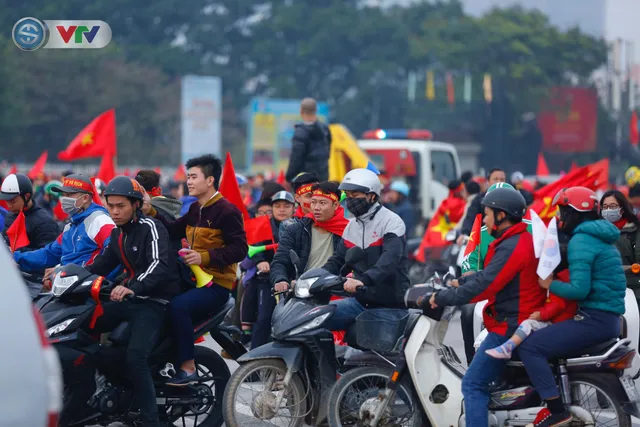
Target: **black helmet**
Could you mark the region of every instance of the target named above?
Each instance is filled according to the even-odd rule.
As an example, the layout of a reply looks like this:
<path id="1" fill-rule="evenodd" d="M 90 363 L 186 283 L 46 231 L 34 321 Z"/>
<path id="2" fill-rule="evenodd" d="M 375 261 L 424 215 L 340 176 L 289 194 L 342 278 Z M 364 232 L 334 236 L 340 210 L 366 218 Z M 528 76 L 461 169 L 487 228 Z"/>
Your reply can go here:
<path id="1" fill-rule="evenodd" d="M 526 202 L 520 192 L 514 189 L 506 187 L 497 188 L 487 193 L 482 200 L 482 205 L 495 210 L 500 210 L 506 213 L 510 217 L 519 220 L 523 218 L 526 212 Z"/>
<path id="2" fill-rule="evenodd" d="M 144 201 L 144 198 L 141 185 L 134 179 L 124 176 L 119 176 L 112 179 L 107 186 L 103 194 L 105 197 L 112 196 L 122 196 L 135 199 L 140 201 Z"/>

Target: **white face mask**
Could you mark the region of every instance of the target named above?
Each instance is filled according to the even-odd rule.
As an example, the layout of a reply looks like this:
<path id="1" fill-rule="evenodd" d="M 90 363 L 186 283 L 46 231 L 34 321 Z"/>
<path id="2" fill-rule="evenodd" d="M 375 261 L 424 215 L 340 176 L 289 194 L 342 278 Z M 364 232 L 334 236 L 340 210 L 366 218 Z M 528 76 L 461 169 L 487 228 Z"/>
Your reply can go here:
<path id="1" fill-rule="evenodd" d="M 621 208 L 617 208 L 615 209 L 605 209 L 601 211 L 601 214 L 603 218 L 611 222 L 616 222 L 621 219 L 622 215 L 621 212 Z"/>
<path id="2" fill-rule="evenodd" d="M 71 197 L 67 197 L 63 196 L 58 200 L 61 204 L 62 209 L 67 215 L 72 216 L 81 211 L 81 207 L 77 207 L 77 201 L 82 199 L 83 195 L 78 199 Z"/>

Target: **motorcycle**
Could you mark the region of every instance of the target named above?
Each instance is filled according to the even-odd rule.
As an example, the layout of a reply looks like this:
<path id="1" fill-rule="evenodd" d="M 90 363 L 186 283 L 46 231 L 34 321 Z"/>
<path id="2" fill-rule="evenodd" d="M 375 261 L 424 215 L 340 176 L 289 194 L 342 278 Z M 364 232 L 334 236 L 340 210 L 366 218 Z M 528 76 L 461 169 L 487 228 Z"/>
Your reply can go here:
<path id="1" fill-rule="evenodd" d="M 38 297 L 40 295 L 43 284 L 43 276 L 38 274 L 21 271 L 21 274 L 27 288 L 27 291 L 32 300 L 35 301 Z"/>
<path id="2" fill-rule="evenodd" d="M 113 285 L 101 276 L 91 274 L 80 266 L 70 264 L 55 269 L 51 292 L 41 294 L 35 304 L 45 323 L 50 341 L 59 354 L 63 366 L 81 366 L 85 358 L 94 362 L 97 369 L 95 373 L 96 390 L 88 403 L 95 411 L 78 419 L 66 420 L 64 425 L 76 427 L 98 424 L 105 425 L 116 422 L 132 425 L 138 421 L 131 382 L 124 367 L 125 353 L 130 331 L 128 322 L 123 322 L 111 332 L 106 343 L 100 341 L 100 335 L 94 337 L 79 327 L 89 322 L 100 300 L 108 299 Z M 195 346 L 195 361 L 200 376 L 198 382 L 185 387 L 170 387 L 165 382 L 177 373 L 171 361 L 175 350 L 170 337 L 164 332 L 150 356 L 149 361 L 157 395 L 157 402 L 161 420 L 171 424 L 181 420 L 190 419 L 197 427 L 217 427 L 222 425 L 222 394 L 230 376 L 228 366 L 217 352 L 202 346 Z M 235 303 L 231 297 L 223 309 L 200 320 L 194 331 L 194 341 L 207 333 L 235 358 L 240 357 L 245 351 L 241 344 L 232 340 L 228 333 L 217 327 Z M 61 417 L 78 417 L 77 412 L 86 412 L 72 406 L 66 401 Z M 65 385 L 74 380 L 70 369 L 65 374 Z M 69 396 L 70 389 L 65 386 L 65 399 Z M 158 326 L 166 329 L 167 324 Z"/>
<path id="3" fill-rule="evenodd" d="M 318 425 L 326 418 L 324 401 L 335 381 L 339 368 L 333 336 L 330 331 L 322 327 L 335 311 L 335 306 L 328 303 L 332 295 L 344 296 L 343 286 L 346 278 L 341 275 L 334 275 L 320 268 L 312 269 L 299 276 L 300 262 L 298 255 L 292 250 L 289 255 L 296 271 L 296 282 L 292 292 L 286 300 L 282 299 L 277 305 L 272 315 L 272 342 L 250 351 L 236 361 L 241 365 L 233 374 L 225 391 L 223 413 L 226 425 L 232 427 L 246 425 L 249 417 L 263 421 L 272 422 L 282 408 L 289 413 L 289 426 Z M 363 249 L 355 247 L 347 250 L 345 267 L 357 265 L 364 257 Z M 246 396 L 244 384 L 262 382 L 256 395 Z"/>
<path id="4" fill-rule="evenodd" d="M 427 302 L 432 293 L 443 286 L 422 285 L 411 288 L 405 295 L 405 304 L 409 307 L 422 307 L 396 320 L 397 343 L 389 354 L 370 351 L 367 365 L 351 369 L 338 380 L 327 401 L 329 425 L 333 427 L 348 425 L 370 426 L 423 425 L 423 416 L 432 427 L 457 426 L 462 427 L 466 425 L 460 384 L 466 370 L 453 348 L 443 344 L 450 320 L 457 309 L 452 307 L 432 309 Z M 632 340 L 620 337 L 552 361 L 562 399 L 575 417 L 572 425 L 595 426 L 610 422 L 616 417 L 618 426 L 631 427 L 631 417 L 640 415 L 637 403 L 640 398 L 631 377 L 624 372 L 631 364 L 637 351 L 629 347 Z M 489 426 L 525 426 L 533 422 L 543 403 L 531 384 L 521 361 L 508 361 L 502 380 L 492 386 L 489 407 Z M 591 405 L 599 405 L 600 409 L 589 409 Z"/>

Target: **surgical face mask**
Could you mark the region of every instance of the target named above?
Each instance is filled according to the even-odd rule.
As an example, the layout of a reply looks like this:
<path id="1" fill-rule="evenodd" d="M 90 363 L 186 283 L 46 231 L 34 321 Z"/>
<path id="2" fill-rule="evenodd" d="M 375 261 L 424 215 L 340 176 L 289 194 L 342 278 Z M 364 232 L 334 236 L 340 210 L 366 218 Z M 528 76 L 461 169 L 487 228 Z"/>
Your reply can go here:
<path id="1" fill-rule="evenodd" d="M 59 198 L 61 205 L 62 209 L 67 215 L 72 216 L 77 213 L 80 212 L 81 208 L 76 205 L 77 204 L 77 200 L 80 200 L 72 197 L 67 197 L 63 196 Z"/>
<path id="2" fill-rule="evenodd" d="M 360 217 L 368 212 L 375 202 L 370 202 L 365 198 L 356 198 L 346 197 L 346 204 L 348 211 L 356 217 Z"/>
<path id="3" fill-rule="evenodd" d="M 610 222 L 616 222 L 621 219 L 622 215 L 621 212 L 621 208 L 617 208 L 615 209 L 605 209 L 601 211 L 601 213 L 602 217 Z"/>

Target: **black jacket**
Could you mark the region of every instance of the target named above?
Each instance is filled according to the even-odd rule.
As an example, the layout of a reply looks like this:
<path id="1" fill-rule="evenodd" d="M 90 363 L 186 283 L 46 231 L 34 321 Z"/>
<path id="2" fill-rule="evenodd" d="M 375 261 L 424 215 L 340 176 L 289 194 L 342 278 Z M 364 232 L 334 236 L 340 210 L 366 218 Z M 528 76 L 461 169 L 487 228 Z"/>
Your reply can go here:
<path id="1" fill-rule="evenodd" d="M 467 212 L 462 224 L 461 230 L 461 234 L 469 236 L 471 233 L 476 216 L 481 213 L 484 218 L 484 211 L 481 204 L 486 192 L 481 192 L 473 199 L 467 210 Z"/>
<path id="2" fill-rule="evenodd" d="M 628 223 L 620 230 L 621 236 L 615 244 L 621 255 L 623 265 L 628 266 L 640 262 L 640 234 L 637 226 L 632 223 Z M 633 290 L 636 297 L 640 299 L 640 280 L 637 275 L 630 271 L 626 271 L 627 287 Z"/>
<path id="3" fill-rule="evenodd" d="M 313 226 L 313 219 L 304 217 L 300 219 L 296 218 L 284 221 L 280 228 L 278 248 L 273 258 L 270 277 L 272 285 L 282 281 L 289 282 L 295 278 L 295 271 L 293 265 L 290 260 L 289 251 L 293 248 L 299 257 L 304 272 L 309 259 L 309 255 L 311 248 L 311 229 Z M 335 253 L 340 243 L 341 237 L 333 234 L 333 247 Z"/>
<path id="4" fill-rule="evenodd" d="M 97 256 L 92 264 L 86 267 L 91 273 L 106 276 L 119 265 L 123 265 L 128 273 L 124 284 L 138 296 L 145 296 L 169 300 L 179 293 L 180 287 L 176 267 L 176 258 L 171 254 L 169 236 L 165 227 L 158 220 L 139 214 L 138 220 L 121 227 L 117 227 L 112 230 L 110 243 L 101 255 Z"/>
<path id="5" fill-rule="evenodd" d="M 42 248 L 56 239 L 60 235 L 61 231 L 58 225 L 51 215 L 44 209 L 34 204 L 30 209 L 24 211 L 27 236 L 30 242 L 28 246 L 18 249 L 21 251 L 30 251 Z M 14 213 L 9 213 L 6 218 L 5 227 L 3 234 L 6 239 L 6 231 L 13 223 L 17 217 Z"/>
<path id="6" fill-rule="evenodd" d="M 294 134 L 292 140 L 292 150 L 286 177 L 287 181 L 291 182 L 300 172 L 312 172 L 316 174 L 321 182 L 328 180 L 328 161 L 330 152 L 331 136 L 328 126 L 321 122 L 317 121 L 311 124 L 300 123 L 295 125 Z"/>

